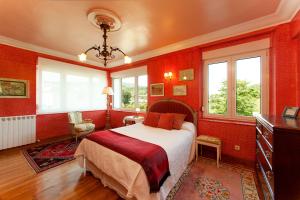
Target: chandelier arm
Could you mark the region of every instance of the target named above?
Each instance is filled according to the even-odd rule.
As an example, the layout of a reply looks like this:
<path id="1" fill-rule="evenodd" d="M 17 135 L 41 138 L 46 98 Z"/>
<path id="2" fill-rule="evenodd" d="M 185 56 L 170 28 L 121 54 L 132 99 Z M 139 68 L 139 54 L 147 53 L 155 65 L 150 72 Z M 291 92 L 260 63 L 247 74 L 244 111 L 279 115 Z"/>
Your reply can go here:
<path id="1" fill-rule="evenodd" d="M 100 51 L 100 47 L 96 47 L 95 46 L 91 47 L 84 52 L 86 55 L 89 51 L 93 50 L 97 50 Z"/>
<path id="2" fill-rule="evenodd" d="M 125 57 L 126 55 L 121 49 L 117 48 L 115 48 L 111 47 L 112 52 L 113 51 L 117 51 L 121 52 Z"/>

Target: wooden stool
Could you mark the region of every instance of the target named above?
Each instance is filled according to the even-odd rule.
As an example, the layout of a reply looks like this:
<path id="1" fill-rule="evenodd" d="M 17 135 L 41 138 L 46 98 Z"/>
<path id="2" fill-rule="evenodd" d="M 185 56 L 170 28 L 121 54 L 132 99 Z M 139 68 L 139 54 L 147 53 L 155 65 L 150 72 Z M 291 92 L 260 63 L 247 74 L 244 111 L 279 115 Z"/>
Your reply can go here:
<path id="1" fill-rule="evenodd" d="M 196 162 L 198 159 L 198 145 L 200 145 L 200 152 L 202 156 L 202 145 L 210 146 L 211 147 L 215 147 L 217 150 L 217 166 L 219 169 L 219 160 L 221 160 L 221 140 L 218 138 L 206 135 L 201 135 L 196 138 Z"/>

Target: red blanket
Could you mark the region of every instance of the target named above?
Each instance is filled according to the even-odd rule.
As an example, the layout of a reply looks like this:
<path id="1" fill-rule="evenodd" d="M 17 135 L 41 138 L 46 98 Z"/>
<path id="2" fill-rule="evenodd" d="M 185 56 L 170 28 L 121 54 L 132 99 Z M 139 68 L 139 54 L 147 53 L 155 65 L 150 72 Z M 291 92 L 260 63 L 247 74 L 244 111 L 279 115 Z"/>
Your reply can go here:
<path id="1" fill-rule="evenodd" d="M 87 138 L 88 139 L 119 153 L 140 164 L 143 168 L 146 174 L 150 187 L 150 192 L 158 192 L 160 189 L 160 187 L 169 175 L 170 175 L 168 159 L 167 155 L 163 148 L 157 145 L 126 136 L 109 130 L 101 131 L 90 134 Z"/>

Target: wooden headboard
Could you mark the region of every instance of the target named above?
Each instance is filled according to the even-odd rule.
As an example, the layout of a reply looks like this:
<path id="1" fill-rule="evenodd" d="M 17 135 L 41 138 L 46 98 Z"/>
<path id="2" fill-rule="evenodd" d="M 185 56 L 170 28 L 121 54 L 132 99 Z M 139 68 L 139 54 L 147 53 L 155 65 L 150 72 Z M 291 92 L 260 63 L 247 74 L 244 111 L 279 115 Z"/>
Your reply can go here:
<path id="1" fill-rule="evenodd" d="M 196 127 L 197 125 L 197 113 L 188 105 L 180 101 L 172 99 L 163 99 L 155 102 L 149 106 L 148 111 L 149 112 L 169 113 L 178 113 L 185 114 L 187 115 L 185 119 L 185 121 L 191 122 L 195 124 Z"/>

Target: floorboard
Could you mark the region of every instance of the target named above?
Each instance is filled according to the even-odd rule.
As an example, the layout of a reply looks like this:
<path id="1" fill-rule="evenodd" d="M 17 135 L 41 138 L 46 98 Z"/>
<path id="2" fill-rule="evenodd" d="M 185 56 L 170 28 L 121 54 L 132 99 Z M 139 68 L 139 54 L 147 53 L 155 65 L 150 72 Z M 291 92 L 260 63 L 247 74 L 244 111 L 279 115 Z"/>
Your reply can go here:
<path id="1" fill-rule="evenodd" d="M 82 170 L 75 160 L 53 168 L 37 174 L 34 171 L 29 165 L 19 148 L 6 151 L 0 151 L 0 200 L 16 199 L 29 200 L 33 199 L 38 200 L 75 200 L 79 199 L 108 200 L 116 200 L 120 198 L 114 191 L 104 187 L 99 180 L 95 178 L 89 173 L 85 176 L 83 176 Z"/>

